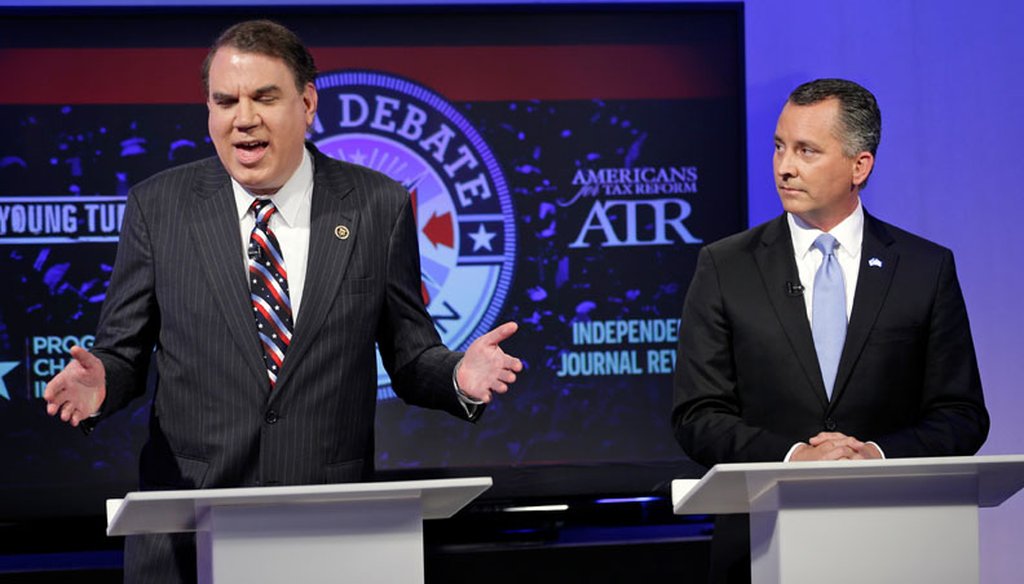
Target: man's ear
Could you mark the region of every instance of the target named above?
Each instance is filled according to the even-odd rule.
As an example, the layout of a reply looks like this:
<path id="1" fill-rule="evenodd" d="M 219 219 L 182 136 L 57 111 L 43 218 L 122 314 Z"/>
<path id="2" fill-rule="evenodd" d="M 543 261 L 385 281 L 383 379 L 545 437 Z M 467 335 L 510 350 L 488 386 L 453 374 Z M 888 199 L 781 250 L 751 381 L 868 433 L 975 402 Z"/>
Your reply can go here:
<path id="1" fill-rule="evenodd" d="M 869 151 L 862 151 L 855 156 L 853 160 L 853 165 L 852 182 L 854 186 L 860 186 L 867 180 L 873 168 L 874 161 L 874 157 Z"/>
<path id="2" fill-rule="evenodd" d="M 307 83 L 302 94 L 302 98 L 306 116 L 306 123 L 307 127 L 312 124 L 316 114 L 318 102 L 318 94 L 315 85 L 312 83 Z"/>

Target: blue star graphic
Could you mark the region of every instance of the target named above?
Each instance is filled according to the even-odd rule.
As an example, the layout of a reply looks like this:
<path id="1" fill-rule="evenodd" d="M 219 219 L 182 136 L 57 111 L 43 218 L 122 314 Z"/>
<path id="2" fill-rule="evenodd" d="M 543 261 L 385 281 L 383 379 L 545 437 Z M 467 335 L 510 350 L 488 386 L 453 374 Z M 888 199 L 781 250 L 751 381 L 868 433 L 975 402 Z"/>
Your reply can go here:
<path id="1" fill-rule="evenodd" d="M 496 233 L 488 232 L 482 223 L 481 223 L 476 233 L 469 233 L 469 237 L 473 240 L 473 252 L 479 251 L 481 249 L 485 248 L 489 251 L 493 251 L 491 244 L 491 240 L 498 234 Z"/>
<path id="2" fill-rule="evenodd" d="M 4 376 L 19 365 L 19 362 L 15 361 L 16 362 L 0 362 L 0 398 L 10 400 L 10 396 L 3 379 Z"/>

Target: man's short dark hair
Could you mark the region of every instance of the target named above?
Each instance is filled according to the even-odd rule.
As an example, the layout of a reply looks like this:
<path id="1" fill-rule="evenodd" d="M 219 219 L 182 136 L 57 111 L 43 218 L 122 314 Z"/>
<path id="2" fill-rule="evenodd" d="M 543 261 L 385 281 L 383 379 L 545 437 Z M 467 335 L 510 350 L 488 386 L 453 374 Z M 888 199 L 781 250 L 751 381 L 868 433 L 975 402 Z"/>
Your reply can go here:
<path id="1" fill-rule="evenodd" d="M 846 156 L 852 157 L 861 152 L 866 151 L 876 155 L 881 133 L 881 115 L 876 99 L 872 93 L 857 83 L 843 79 L 818 79 L 802 84 L 793 91 L 787 100 L 791 103 L 802 106 L 815 104 L 828 99 L 837 99 L 839 103 L 840 139 Z"/>
<path id="2" fill-rule="evenodd" d="M 312 55 L 293 31 L 277 23 L 269 20 L 252 20 L 236 24 L 225 30 L 213 44 L 202 66 L 202 77 L 204 89 L 209 95 L 209 74 L 211 62 L 219 48 L 230 47 L 244 53 L 253 53 L 282 59 L 293 75 L 297 89 L 301 94 L 307 83 L 314 82 L 317 72 Z"/>

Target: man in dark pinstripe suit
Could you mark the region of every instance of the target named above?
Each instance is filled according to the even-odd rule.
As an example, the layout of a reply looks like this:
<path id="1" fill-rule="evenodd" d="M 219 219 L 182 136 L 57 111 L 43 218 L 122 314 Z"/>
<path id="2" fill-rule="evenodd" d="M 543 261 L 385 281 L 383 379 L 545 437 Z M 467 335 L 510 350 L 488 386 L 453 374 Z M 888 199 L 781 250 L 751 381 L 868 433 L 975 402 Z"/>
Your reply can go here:
<path id="1" fill-rule="evenodd" d="M 516 332 L 516 323 L 507 323 L 476 340 L 463 355 L 442 346 L 420 295 L 418 239 L 409 195 L 400 185 L 373 171 L 330 159 L 303 140 L 317 107 L 313 58 L 293 33 L 275 23 L 256 21 L 238 24 L 220 35 L 204 65 L 210 134 L 219 156 L 162 172 L 135 187 L 129 196 L 115 265 L 92 353 L 76 346 L 70 364 L 46 387 L 47 412 L 73 425 L 92 426 L 144 393 L 149 359 L 155 347 L 159 379 L 152 408 L 149 437 L 140 457 L 142 489 L 207 488 L 329 483 L 363 480 L 372 472 L 377 343 L 397 394 L 410 404 L 443 410 L 474 421 L 495 392 L 504 393 L 522 368 L 520 361 L 502 352 L 499 343 Z M 277 234 L 290 285 L 294 333 L 272 390 L 254 320 L 246 271 L 245 246 L 255 221 L 249 210 L 255 198 L 270 198 L 278 209 L 268 225 Z M 179 582 L 196 580 L 194 540 L 189 536 L 130 537 L 126 545 L 125 579 L 131 582 Z"/>

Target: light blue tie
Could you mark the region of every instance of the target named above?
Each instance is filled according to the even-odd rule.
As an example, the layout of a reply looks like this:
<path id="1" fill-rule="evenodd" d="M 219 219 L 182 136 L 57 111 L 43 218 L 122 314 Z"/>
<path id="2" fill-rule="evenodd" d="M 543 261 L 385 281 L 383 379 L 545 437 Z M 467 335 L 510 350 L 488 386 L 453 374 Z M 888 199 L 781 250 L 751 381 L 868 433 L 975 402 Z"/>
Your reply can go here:
<path id="1" fill-rule="evenodd" d="M 826 233 L 819 236 L 812 245 L 822 252 L 823 260 L 815 276 L 813 294 L 812 319 L 812 334 L 827 395 L 831 399 L 839 362 L 845 340 L 847 323 L 846 311 L 845 288 L 842 271 L 835 254 L 838 243 L 834 237 Z"/>

